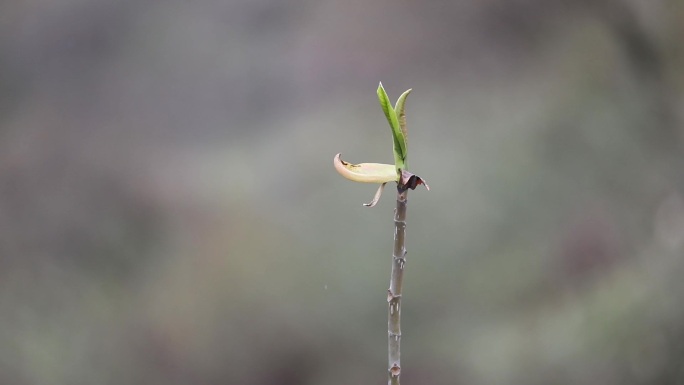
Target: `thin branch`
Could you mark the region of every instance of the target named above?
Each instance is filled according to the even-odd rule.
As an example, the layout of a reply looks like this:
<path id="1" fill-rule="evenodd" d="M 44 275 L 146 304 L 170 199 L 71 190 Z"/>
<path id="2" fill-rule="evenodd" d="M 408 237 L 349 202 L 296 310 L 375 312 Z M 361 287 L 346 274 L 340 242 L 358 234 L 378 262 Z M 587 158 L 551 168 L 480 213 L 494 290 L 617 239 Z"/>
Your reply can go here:
<path id="1" fill-rule="evenodd" d="M 391 276 L 387 299 L 388 303 L 388 385 L 399 385 L 401 371 L 400 354 L 401 332 L 400 322 L 401 314 L 401 298 L 403 279 L 403 273 L 406 257 L 405 239 L 406 219 L 407 197 L 408 190 L 401 184 L 398 185 L 397 202 L 394 218 L 395 227 L 394 240 L 394 250 L 392 260 Z"/>

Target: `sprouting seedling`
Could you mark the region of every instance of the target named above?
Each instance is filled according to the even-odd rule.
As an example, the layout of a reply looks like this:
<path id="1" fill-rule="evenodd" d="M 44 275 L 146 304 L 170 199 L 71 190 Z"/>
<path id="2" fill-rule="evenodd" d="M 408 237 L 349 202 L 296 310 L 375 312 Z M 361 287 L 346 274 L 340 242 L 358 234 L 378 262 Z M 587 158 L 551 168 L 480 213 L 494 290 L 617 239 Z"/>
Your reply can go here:
<path id="1" fill-rule="evenodd" d="M 391 128 L 393 139 L 394 165 L 375 163 L 352 164 L 342 160 L 339 153 L 334 158 L 334 166 L 339 173 L 346 178 L 356 182 L 379 183 L 380 185 L 372 201 L 364 205 L 372 208 L 378 201 L 386 184 L 393 181 L 397 183 L 397 202 L 394 218 L 395 227 L 394 238 L 394 247 L 390 283 L 387 296 L 388 312 L 388 385 L 399 385 L 401 372 L 400 353 L 401 330 L 400 326 L 401 300 L 404 267 L 406 262 L 405 236 L 407 197 L 408 189 L 415 189 L 418 185 L 424 184 L 429 191 L 429 186 L 418 176 L 407 171 L 407 133 L 404 103 L 411 90 L 404 91 L 393 108 L 381 83 L 376 91 L 379 101 Z"/>
<path id="2" fill-rule="evenodd" d="M 393 108 L 389 99 L 381 83 L 380 82 L 377 92 L 379 101 L 392 130 L 395 165 L 371 163 L 352 164 L 341 160 L 341 154 L 337 154 L 334 159 L 334 166 L 339 173 L 346 178 L 356 182 L 381 183 L 373 200 L 364 206 L 372 207 L 376 204 L 382 193 L 385 184 L 392 181 L 397 182 L 399 189 L 415 189 L 417 185 L 424 184 L 429 191 L 429 186 L 418 176 L 407 171 L 407 133 L 405 113 L 405 101 L 411 89 L 404 92 L 399 98 Z"/>

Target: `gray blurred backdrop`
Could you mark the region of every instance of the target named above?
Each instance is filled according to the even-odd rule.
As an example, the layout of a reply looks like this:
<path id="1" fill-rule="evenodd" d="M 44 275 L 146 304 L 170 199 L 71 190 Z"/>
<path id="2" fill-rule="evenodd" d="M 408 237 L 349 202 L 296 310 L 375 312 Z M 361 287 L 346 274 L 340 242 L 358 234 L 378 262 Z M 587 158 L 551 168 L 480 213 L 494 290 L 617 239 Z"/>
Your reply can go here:
<path id="1" fill-rule="evenodd" d="M 0 3 L 0 381 L 1 385 L 204 384 L 382 384 L 386 382 L 386 299 L 392 246 L 394 194 L 391 189 L 373 210 L 360 206 L 374 195 L 375 186 L 344 181 L 332 168 L 332 157 L 340 151 L 349 162 L 392 162 L 391 134 L 374 93 L 381 80 L 393 100 L 408 87 L 414 90 L 407 102 L 411 170 L 425 178 L 433 189 L 410 192 L 403 328 L 403 384 L 684 384 L 684 2 L 677 0 L 477 0 L 459 1 L 165 0 L 6 0 Z"/>

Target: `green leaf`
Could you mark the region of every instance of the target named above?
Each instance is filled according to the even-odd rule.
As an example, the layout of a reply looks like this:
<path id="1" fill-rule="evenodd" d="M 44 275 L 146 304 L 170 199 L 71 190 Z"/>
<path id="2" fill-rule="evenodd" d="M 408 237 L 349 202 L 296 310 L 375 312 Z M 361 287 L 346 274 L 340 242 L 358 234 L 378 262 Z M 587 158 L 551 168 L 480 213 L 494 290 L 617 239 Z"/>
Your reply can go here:
<path id="1" fill-rule="evenodd" d="M 395 112 L 398 117 L 399 124 L 404 137 L 405 149 L 407 149 L 408 136 L 407 131 L 406 124 L 405 109 L 404 107 L 406 98 L 413 89 L 409 89 L 400 96 L 395 105 Z"/>
<path id="2" fill-rule="evenodd" d="M 386 92 L 380 82 L 377 92 L 379 101 L 392 130 L 393 138 L 393 146 L 395 162 L 395 166 L 398 172 L 401 169 L 406 169 L 406 142 L 396 113 L 390 102 Z"/>

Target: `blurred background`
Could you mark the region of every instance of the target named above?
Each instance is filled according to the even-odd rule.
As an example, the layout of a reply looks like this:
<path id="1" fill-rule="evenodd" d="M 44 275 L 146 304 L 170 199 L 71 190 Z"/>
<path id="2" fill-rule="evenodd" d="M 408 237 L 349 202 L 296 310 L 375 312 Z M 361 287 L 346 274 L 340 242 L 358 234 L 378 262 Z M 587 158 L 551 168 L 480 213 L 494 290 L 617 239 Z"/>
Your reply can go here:
<path id="1" fill-rule="evenodd" d="M 364 209 L 376 186 L 346 182 L 332 169 L 332 157 L 340 151 L 349 162 L 392 162 L 391 133 L 375 95 L 380 80 L 394 101 L 408 87 L 414 90 L 407 102 L 411 170 L 428 180 L 433 190 L 410 192 L 403 316 L 403 384 L 684 384 L 684 18 L 684 2 L 676 0 L 489 0 L 451 1 L 171 0 L 8 0 L 0 3 L 0 384 L 318 384 L 386 384 L 386 299 L 392 248 L 394 194 L 390 188 L 376 208 Z"/>

